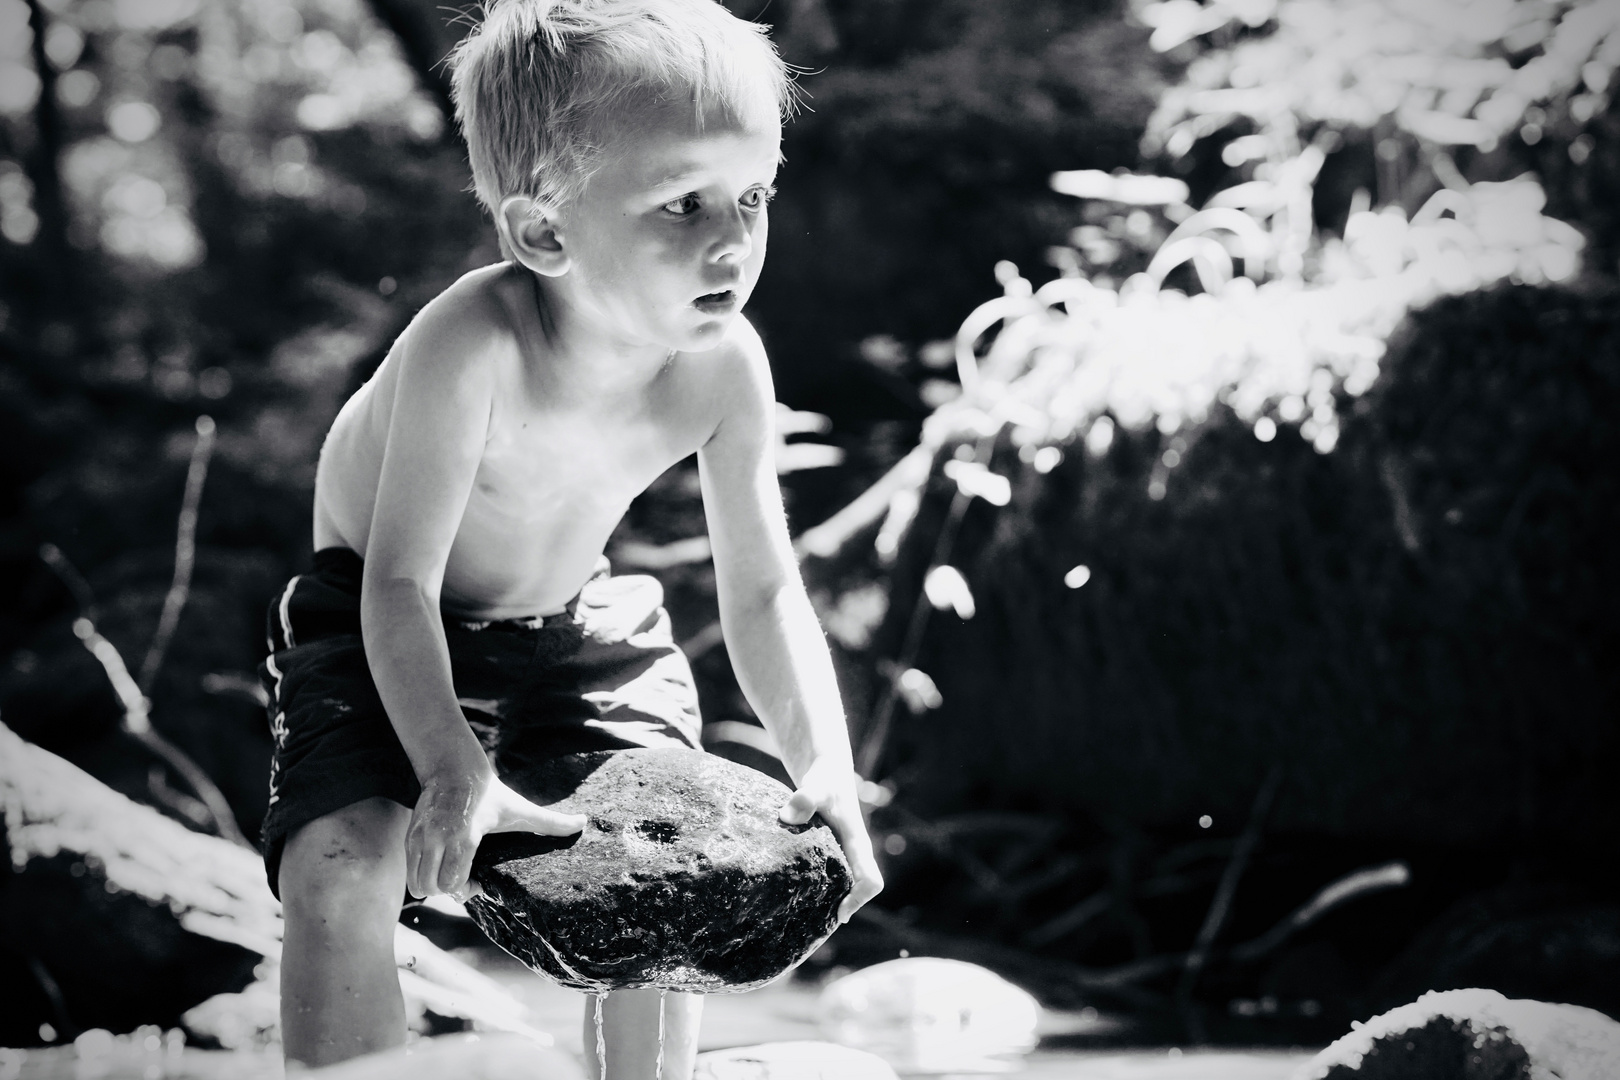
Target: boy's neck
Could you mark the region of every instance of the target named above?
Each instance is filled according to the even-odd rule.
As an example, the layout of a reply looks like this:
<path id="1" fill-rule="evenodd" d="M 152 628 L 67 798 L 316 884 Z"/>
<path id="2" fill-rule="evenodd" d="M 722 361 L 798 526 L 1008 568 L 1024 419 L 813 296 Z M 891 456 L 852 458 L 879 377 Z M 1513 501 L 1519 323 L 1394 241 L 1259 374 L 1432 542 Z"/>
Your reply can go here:
<path id="1" fill-rule="evenodd" d="M 511 260 L 512 288 L 509 295 L 525 344 L 532 350 L 542 350 L 549 373 L 568 392 L 582 396 L 610 396 L 641 391 L 667 369 L 678 351 L 656 343 L 630 341 L 612 327 L 596 325 L 592 320 L 580 316 L 578 310 L 556 295 L 556 283 Z"/>

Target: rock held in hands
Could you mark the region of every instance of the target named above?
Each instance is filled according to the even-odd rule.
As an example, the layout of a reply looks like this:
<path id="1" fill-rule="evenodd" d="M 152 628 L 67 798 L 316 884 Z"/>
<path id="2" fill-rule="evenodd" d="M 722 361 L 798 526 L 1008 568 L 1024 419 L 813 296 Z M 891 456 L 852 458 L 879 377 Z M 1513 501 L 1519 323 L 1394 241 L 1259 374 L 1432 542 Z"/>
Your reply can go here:
<path id="1" fill-rule="evenodd" d="M 589 817 L 582 834 L 558 838 L 516 833 L 486 836 L 475 859 L 473 876 L 485 892 L 467 907 L 485 933 L 528 966 L 566 986 L 593 991 L 652 986 L 695 992 L 730 992 L 756 987 L 794 966 L 829 935 L 851 883 L 850 870 L 830 828 L 818 818 L 803 827 L 783 824 L 777 812 L 792 794 L 783 785 L 753 769 L 692 750 L 667 747 L 568 755 L 505 778 L 509 785 L 535 802 Z"/>

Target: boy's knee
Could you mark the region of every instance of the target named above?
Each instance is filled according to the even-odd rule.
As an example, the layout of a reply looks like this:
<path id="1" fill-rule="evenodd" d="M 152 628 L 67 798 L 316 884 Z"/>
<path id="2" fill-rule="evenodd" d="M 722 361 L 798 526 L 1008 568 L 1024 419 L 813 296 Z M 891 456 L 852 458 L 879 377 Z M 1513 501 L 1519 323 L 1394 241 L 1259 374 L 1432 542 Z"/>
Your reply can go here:
<path id="1" fill-rule="evenodd" d="M 378 918 L 378 912 L 386 910 L 391 920 L 402 899 L 405 876 L 403 839 L 410 812 L 390 801 L 378 798 L 355 804 L 307 823 L 289 837 L 281 861 L 279 884 L 285 916 L 293 921 L 315 920 L 326 925 L 369 921 Z"/>

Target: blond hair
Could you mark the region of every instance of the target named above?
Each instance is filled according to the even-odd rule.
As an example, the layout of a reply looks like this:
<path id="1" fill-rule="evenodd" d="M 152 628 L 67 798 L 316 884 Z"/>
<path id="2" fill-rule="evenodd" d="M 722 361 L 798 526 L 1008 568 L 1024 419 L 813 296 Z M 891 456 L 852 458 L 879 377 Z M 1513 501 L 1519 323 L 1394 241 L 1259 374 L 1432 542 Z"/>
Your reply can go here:
<path id="1" fill-rule="evenodd" d="M 480 23 L 449 57 L 456 114 L 466 139 L 477 197 L 493 214 L 506 196 L 523 195 L 549 206 L 564 206 L 582 192 L 617 121 L 680 95 L 690 99 L 698 125 L 716 116 L 733 123 L 781 122 L 794 106 L 792 76 L 759 25 L 734 17 L 716 0 L 493 0 Z"/>

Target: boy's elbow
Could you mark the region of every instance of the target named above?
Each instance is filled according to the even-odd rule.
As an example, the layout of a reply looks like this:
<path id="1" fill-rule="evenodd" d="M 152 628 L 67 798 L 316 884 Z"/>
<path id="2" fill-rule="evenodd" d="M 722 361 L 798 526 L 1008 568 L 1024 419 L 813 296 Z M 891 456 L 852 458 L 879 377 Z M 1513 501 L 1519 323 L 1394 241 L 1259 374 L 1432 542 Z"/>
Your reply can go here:
<path id="1" fill-rule="evenodd" d="M 795 577 L 754 582 L 732 590 L 725 607 L 733 620 L 741 622 L 760 619 L 778 619 L 785 611 L 801 606 L 808 606 L 808 598 L 801 582 Z"/>
<path id="2" fill-rule="evenodd" d="M 379 576 L 369 576 L 363 581 L 361 593 L 361 612 L 363 622 L 370 621 L 372 617 L 393 618 L 407 611 L 436 609 L 438 598 L 425 582 L 410 576 Z"/>

